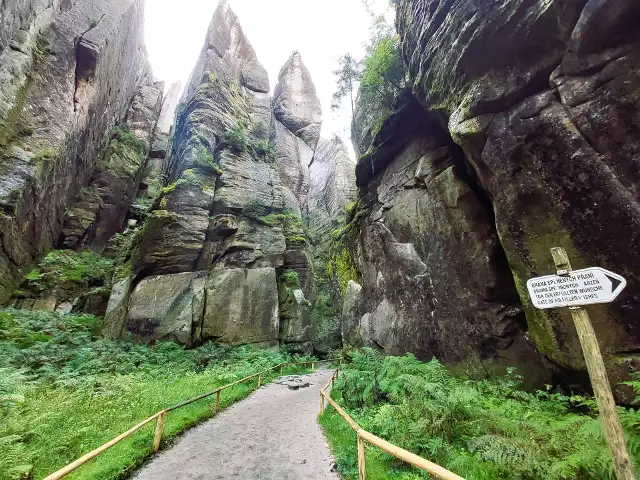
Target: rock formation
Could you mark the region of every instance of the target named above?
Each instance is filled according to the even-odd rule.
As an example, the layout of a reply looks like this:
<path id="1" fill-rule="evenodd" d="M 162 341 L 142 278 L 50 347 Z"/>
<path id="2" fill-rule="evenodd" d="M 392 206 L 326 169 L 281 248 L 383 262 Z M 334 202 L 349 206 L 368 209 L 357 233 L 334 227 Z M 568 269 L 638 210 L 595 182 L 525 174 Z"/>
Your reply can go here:
<path id="1" fill-rule="evenodd" d="M 326 234 L 338 227 L 343 219 L 345 206 L 356 199 L 355 170 L 355 163 L 350 159 L 346 146 L 338 136 L 334 136 L 330 139 L 321 138 L 316 150 L 310 168 L 310 186 L 307 205 L 307 210 L 311 226 L 316 229 Z"/>
<path id="2" fill-rule="evenodd" d="M 356 199 L 354 162 L 350 159 L 346 146 L 339 137 L 334 136 L 330 139 L 320 138 L 310 169 L 310 190 L 304 211 L 312 237 L 312 251 L 316 294 L 312 317 L 312 342 L 317 353 L 326 354 L 329 350 L 341 347 L 341 323 L 342 295 L 341 288 L 335 277 L 329 273 L 331 262 L 331 233 L 342 225 L 346 219 L 345 208 Z"/>
<path id="3" fill-rule="evenodd" d="M 94 225 L 91 235 L 105 239 L 120 228 L 128 205 L 124 205 L 136 191 L 135 176 L 147 153 L 118 149 L 107 159 L 103 154 L 116 122 L 126 119 L 146 143 L 155 124 L 152 113 L 161 100 L 161 88 L 153 84 L 142 38 L 143 4 L 141 0 L 110 0 L 106 1 L 80 0 L 74 2 L 50 1 L 4 2 L 0 8 L 3 27 L 0 36 L 0 182 L 0 304 L 8 300 L 26 269 L 30 268 L 42 254 L 59 245 L 61 234 L 73 244 L 84 241 L 84 231 Z M 91 181 L 98 193 L 89 197 L 83 190 Z M 129 176 L 124 182 L 114 182 L 125 175 Z M 136 166 L 128 163 L 138 159 Z"/>
<path id="4" fill-rule="evenodd" d="M 581 351 L 568 310 L 534 310 L 526 291 L 526 279 L 554 271 L 549 249 L 560 245 L 568 251 L 575 267 L 602 266 L 626 276 L 629 286 L 616 303 L 589 308 L 614 385 L 638 368 L 640 336 L 635 320 L 640 307 L 640 264 L 634 250 L 640 239 L 640 213 L 638 191 L 640 33 L 636 27 L 640 17 L 634 1 L 510 2 L 480 7 L 472 1 L 401 0 L 399 4 L 397 24 L 413 88 L 399 97 L 394 112 L 374 139 L 372 151 L 357 166 L 357 180 L 365 206 L 352 251 L 362 274 L 362 292 L 353 287 L 350 295 L 358 306 L 344 306 L 347 323 L 356 324 L 363 341 L 390 352 L 413 351 L 425 358 L 435 355 L 451 362 L 477 357 L 533 369 L 547 365 L 557 373 L 585 371 Z M 534 344 L 544 361 L 536 360 Z"/>
<path id="5" fill-rule="evenodd" d="M 296 51 L 282 68 L 273 99 L 269 97 L 270 86 L 266 71 L 243 33 L 237 17 L 225 2 L 221 2 L 213 17 L 203 49 L 180 102 L 167 169 L 169 179 L 142 229 L 131 255 L 130 269 L 123 272 L 112 293 L 106 315 L 107 333 L 116 337 L 132 334 L 141 340 L 172 339 L 188 345 L 213 340 L 231 344 L 286 345 L 293 351 L 311 352 L 311 302 L 313 295 L 313 282 L 308 251 L 308 241 L 301 218 L 301 207 L 309 192 L 309 168 L 319 137 L 321 117 L 320 104 L 308 72 Z"/>
<path id="6" fill-rule="evenodd" d="M 450 141 L 439 126 L 431 122 L 409 91 L 397 101 L 395 113 L 382 129 L 379 137 L 382 147 L 359 163 L 357 172 L 361 195 L 367 214 L 360 222 L 355 251 L 356 262 L 362 276 L 362 293 L 352 286 L 349 296 L 358 292 L 367 308 L 357 314 L 361 315 L 359 332 L 350 327 L 354 320 L 347 318 L 345 332 L 352 332 L 362 338 L 345 338 L 345 343 L 375 345 L 392 355 L 411 351 L 423 358 L 434 356 L 451 363 L 474 359 L 474 355 L 528 367 L 534 365 L 539 358 L 532 344 L 526 339 L 526 322 L 509 269 L 493 225 L 492 211 L 485 197 L 475 190 L 458 147 Z M 353 309 L 350 297 L 344 310 Z"/>

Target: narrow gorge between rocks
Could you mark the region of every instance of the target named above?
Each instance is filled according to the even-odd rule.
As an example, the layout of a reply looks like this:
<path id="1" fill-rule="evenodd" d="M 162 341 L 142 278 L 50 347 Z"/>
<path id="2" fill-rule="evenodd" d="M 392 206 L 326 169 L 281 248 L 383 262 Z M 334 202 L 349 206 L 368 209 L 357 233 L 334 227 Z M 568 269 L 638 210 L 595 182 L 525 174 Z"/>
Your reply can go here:
<path id="1" fill-rule="evenodd" d="M 188 82 L 168 84 L 154 77 L 145 42 L 144 0 L 8 0 L 0 3 L 0 377 L 0 451 L 1 479 L 38 479 L 54 466 L 26 459 L 31 429 L 9 421 L 42 388 L 77 389 L 96 399 L 115 377 L 175 363 L 177 383 L 217 365 L 225 371 L 214 383 L 291 358 L 367 358 L 372 364 L 369 383 L 341 384 L 339 396 L 360 385 L 368 395 L 349 406 L 356 410 L 382 402 L 398 402 L 398 392 L 378 380 L 393 371 L 391 358 L 410 354 L 426 365 L 435 360 L 472 383 L 516 377 L 523 394 L 565 402 L 569 413 L 596 417 L 589 374 L 569 308 L 535 309 L 526 286 L 528 279 L 557 272 L 549 249 L 562 246 L 576 268 L 603 267 L 624 276 L 627 286 L 615 302 L 588 307 L 617 405 L 636 413 L 640 360 L 640 9 L 634 0 L 385 0 L 381 16 L 372 14 L 372 2 L 363 2 L 374 26 L 363 60 L 340 57 L 335 112 L 327 111 L 324 84 L 313 84 L 311 61 L 290 35 L 290 56 L 272 79 L 249 40 L 259 34 L 243 29 L 232 0 L 217 4 Z M 333 128 L 334 113 L 349 110 L 349 138 Z M 109 470 L 118 479 L 133 473 L 132 463 Z M 628 438 L 640 438 L 639 421 L 624 425 Z M 558 479 L 590 479 L 586 467 Z M 59 456 L 68 462 L 77 457 L 78 444 Z M 634 462 L 640 457 L 640 440 L 629 445 Z M 469 456 L 480 455 L 472 440 L 465 440 Z M 441 451 L 423 442 L 420 453 Z M 430 437 L 452 441 L 447 432 Z"/>

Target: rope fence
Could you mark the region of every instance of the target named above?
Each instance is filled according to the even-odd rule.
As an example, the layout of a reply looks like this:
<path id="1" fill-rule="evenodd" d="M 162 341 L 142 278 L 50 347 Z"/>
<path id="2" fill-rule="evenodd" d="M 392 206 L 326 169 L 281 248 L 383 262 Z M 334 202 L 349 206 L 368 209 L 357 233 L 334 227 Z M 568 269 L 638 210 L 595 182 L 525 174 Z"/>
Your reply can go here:
<path id="1" fill-rule="evenodd" d="M 146 425 L 156 420 L 156 425 L 153 442 L 153 453 L 158 452 L 161 444 L 167 414 L 172 411 L 182 408 L 195 402 L 216 395 L 213 407 L 213 412 L 214 416 L 219 410 L 221 392 L 238 384 L 257 378 L 257 389 L 262 385 L 262 377 L 279 368 L 282 376 L 285 367 L 295 365 L 311 365 L 311 369 L 314 370 L 317 361 L 309 361 L 307 362 L 287 362 L 279 364 L 265 370 L 246 377 L 170 407 L 160 411 L 149 417 L 113 439 L 46 477 L 44 480 L 57 480 L 61 479 L 126 438 L 132 435 Z"/>
<path id="2" fill-rule="evenodd" d="M 334 382 L 338 375 L 339 370 L 336 369 L 330 380 L 320 391 L 320 414 L 323 415 L 325 408 L 325 401 L 329 403 L 347 423 L 351 429 L 355 431 L 357 435 L 358 464 L 359 480 L 365 480 L 366 476 L 365 451 L 365 442 L 378 448 L 386 453 L 391 455 L 440 479 L 445 480 L 464 480 L 463 478 L 455 474 L 436 464 L 406 450 L 396 446 L 364 430 L 333 400 L 327 390 L 333 387 Z"/>

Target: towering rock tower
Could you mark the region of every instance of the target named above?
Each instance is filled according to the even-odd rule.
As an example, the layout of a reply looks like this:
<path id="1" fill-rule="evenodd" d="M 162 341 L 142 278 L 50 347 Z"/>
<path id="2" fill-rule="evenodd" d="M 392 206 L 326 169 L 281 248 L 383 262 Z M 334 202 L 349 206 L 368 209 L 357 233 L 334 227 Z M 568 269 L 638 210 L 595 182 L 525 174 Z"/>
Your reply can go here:
<path id="1" fill-rule="evenodd" d="M 307 252 L 307 239 L 301 219 L 301 205 L 308 195 L 310 164 L 318 141 L 321 121 L 320 104 L 309 74 L 296 51 L 283 67 L 272 100 L 267 74 L 245 36 L 237 18 L 226 2 L 221 2 L 214 15 L 201 53 L 184 93 L 175 125 L 167 171 L 169 180 L 147 221 L 132 260 L 131 269 L 120 278 L 112 293 L 106 319 L 108 333 L 116 337 L 131 333 L 142 340 L 171 339 L 190 345 L 211 339 L 232 344 L 288 344 L 293 350 L 311 351 L 311 326 L 309 300 L 313 293 L 313 282 Z"/>

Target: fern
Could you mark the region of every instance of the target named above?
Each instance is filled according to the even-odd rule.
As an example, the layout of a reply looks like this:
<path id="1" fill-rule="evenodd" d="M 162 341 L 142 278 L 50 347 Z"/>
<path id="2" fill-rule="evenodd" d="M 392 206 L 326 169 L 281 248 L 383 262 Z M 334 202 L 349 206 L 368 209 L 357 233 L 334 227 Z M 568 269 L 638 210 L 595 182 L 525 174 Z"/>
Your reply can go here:
<path id="1" fill-rule="evenodd" d="M 594 405 L 591 399 L 538 392 L 534 394 L 519 390 L 521 378 L 515 369 L 510 369 L 504 378 L 477 381 L 455 377 L 439 361 L 421 362 L 411 355 L 401 357 L 383 356 L 372 348 L 352 353 L 352 363 L 344 367 L 344 372 L 335 386 L 333 394 L 351 413 L 359 424 L 367 430 L 462 475 L 468 480 L 532 480 L 542 478 L 549 480 L 614 480 L 612 464 L 600 423 L 592 409 L 585 408 Z M 640 413 L 633 409 L 620 409 L 621 420 L 626 433 L 630 452 L 636 463 L 640 457 Z M 390 457 L 383 457 L 393 471 L 402 471 L 403 467 Z M 577 405 L 588 414 L 575 413 Z M 356 464 L 351 457 L 349 465 Z M 391 478 L 402 478 L 394 474 Z"/>

